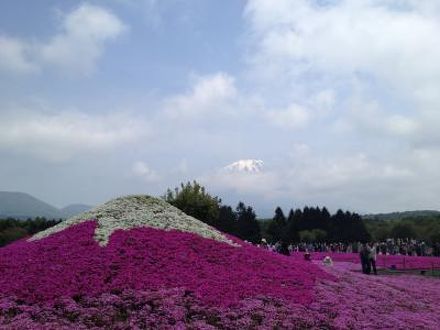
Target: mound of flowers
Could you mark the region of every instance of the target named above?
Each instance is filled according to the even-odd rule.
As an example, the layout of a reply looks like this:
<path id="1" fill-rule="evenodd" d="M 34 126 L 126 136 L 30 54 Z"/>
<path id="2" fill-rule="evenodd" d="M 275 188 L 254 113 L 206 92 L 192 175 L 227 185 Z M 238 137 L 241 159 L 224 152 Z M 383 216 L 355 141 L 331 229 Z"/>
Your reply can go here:
<path id="1" fill-rule="evenodd" d="M 319 262 L 305 262 L 303 258 L 278 255 L 225 235 L 185 215 L 182 219 L 174 208 L 152 198 L 132 197 L 107 203 L 91 212 L 72 219 L 27 241 L 23 240 L 0 249 L 0 329 L 7 329 L 383 329 L 437 329 L 440 322 L 440 280 L 413 277 L 369 276 L 351 271 L 357 266 L 351 262 L 335 262 L 333 266 L 324 266 Z"/>
<path id="2" fill-rule="evenodd" d="M 53 303 L 59 296 L 96 296 L 103 293 L 127 289 L 142 290 L 156 290 L 164 288 L 184 288 L 191 291 L 204 304 L 213 305 L 230 306 L 244 298 L 254 297 L 260 295 L 306 303 L 311 301 L 311 293 L 316 277 L 323 277 L 323 272 L 318 267 L 279 255 L 273 255 L 245 243 L 240 247 L 230 245 L 213 240 L 205 239 L 195 234 L 176 231 L 164 231 L 146 227 L 127 230 L 118 230 L 114 232 L 107 246 L 102 247 L 92 238 L 96 227 L 96 221 L 87 221 L 50 236 L 44 239 L 30 242 L 22 241 L 1 249 L 0 268 L 2 275 L 0 282 L 0 291 L 3 296 L 15 296 L 29 303 Z"/>
<path id="3" fill-rule="evenodd" d="M 282 328 L 319 328 L 327 326 L 321 317 L 310 317 L 306 307 L 313 301 L 314 286 L 318 278 L 333 277 L 315 265 L 273 254 L 223 234 L 188 216 L 175 220 L 180 213 L 170 206 L 146 198 L 148 204 L 142 204 L 142 199 L 130 197 L 100 207 L 92 212 L 70 220 L 27 241 L 21 240 L 0 250 L 0 328 L 5 329 L 83 329 L 95 328 L 118 329 L 149 328 L 193 328 L 197 329 L 214 328 L 234 329 L 241 328 L 268 328 L 277 324 Z M 99 219 L 83 219 L 92 214 Z M 142 215 L 133 222 L 132 217 Z M 147 208 L 147 215 L 141 212 Z M 127 204 L 125 209 L 119 206 Z"/>
<path id="4" fill-rule="evenodd" d="M 207 326 L 232 328 L 281 323 L 288 327 L 296 324 L 308 327 L 319 325 L 319 320 L 307 321 L 304 307 L 312 301 L 313 287 L 317 277 L 330 277 L 316 266 L 266 252 L 242 242 L 243 246 L 239 247 L 203 238 L 196 234 L 147 228 L 114 231 L 107 246 L 101 247 L 93 238 L 96 227 L 96 221 L 88 221 L 70 227 L 47 238 L 30 242 L 22 241 L 0 250 L 0 325 L 4 328 L 25 328 L 34 329 L 40 326 L 87 328 L 93 327 L 118 328 L 128 324 L 144 327 Z"/>
<path id="5" fill-rule="evenodd" d="M 37 240 L 48 236 L 54 233 L 59 232 L 73 225 L 92 219 L 97 220 L 97 227 L 94 234 L 94 238 L 103 246 L 107 244 L 110 236 L 115 230 L 122 229 L 128 229 L 140 227 L 148 227 L 166 230 L 176 230 L 195 233 L 203 237 L 217 240 L 232 244 L 232 242 L 223 234 L 214 228 L 186 214 L 163 200 L 146 195 L 132 195 L 114 199 L 81 214 L 73 217 L 33 236 L 30 240 Z"/>

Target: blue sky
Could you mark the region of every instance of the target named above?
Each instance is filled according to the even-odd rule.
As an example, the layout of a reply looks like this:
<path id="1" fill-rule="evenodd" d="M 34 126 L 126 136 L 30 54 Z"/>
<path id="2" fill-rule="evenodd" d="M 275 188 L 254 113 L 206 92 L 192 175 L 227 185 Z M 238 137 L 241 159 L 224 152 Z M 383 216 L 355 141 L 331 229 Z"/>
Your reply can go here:
<path id="1" fill-rule="evenodd" d="M 268 216 L 276 206 L 325 205 L 333 210 L 341 207 L 363 213 L 415 209 L 440 209 L 439 163 L 440 85 L 440 5 L 435 0 L 361 0 L 357 1 L 267 0 L 230 1 L 134 0 L 107 1 L 1 1 L 0 9 L 0 189 L 28 192 L 58 206 L 74 202 L 96 204 L 115 196 L 134 193 L 159 195 L 183 181 L 196 179 L 227 203 L 235 204 L 240 200 L 253 205 L 261 216 Z"/>

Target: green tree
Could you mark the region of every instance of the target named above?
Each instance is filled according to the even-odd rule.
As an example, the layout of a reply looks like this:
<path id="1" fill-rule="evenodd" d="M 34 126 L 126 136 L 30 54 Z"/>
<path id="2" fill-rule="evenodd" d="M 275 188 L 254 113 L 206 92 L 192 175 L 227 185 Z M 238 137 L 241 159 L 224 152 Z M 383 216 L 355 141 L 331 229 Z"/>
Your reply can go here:
<path id="1" fill-rule="evenodd" d="M 323 230 L 319 229 L 315 229 L 311 230 L 306 230 L 299 232 L 299 236 L 301 241 L 304 242 L 321 242 L 325 240 L 327 236 L 327 232 Z"/>
<path id="2" fill-rule="evenodd" d="M 178 208 L 187 214 L 196 218 L 212 226 L 216 226 L 219 216 L 221 201 L 218 197 L 212 196 L 206 192 L 205 188 L 195 181 L 184 184 L 181 184 L 180 188 L 176 187 L 174 190 L 168 189 L 164 199 L 169 203 Z"/>
<path id="3" fill-rule="evenodd" d="M 22 238 L 27 236 L 27 234 L 28 234 L 26 230 L 20 227 L 10 227 L 0 232 L 0 247 L 8 244 L 14 241 Z"/>
<path id="4" fill-rule="evenodd" d="M 440 230 L 438 229 L 437 229 L 431 233 L 428 238 L 431 243 L 440 243 Z"/>
<path id="5" fill-rule="evenodd" d="M 259 224 L 256 219 L 256 215 L 254 211 L 250 206 L 246 207 L 245 203 L 239 202 L 236 209 L 237 219 L 237 230 L 236 235 L 240 238 L 248 241 L 254 243 L 259 243 L 261 240 L 261 233 Z"/>
<path id="6" fill-rule="evenodd" d="M 268 227 L 267 233 L 268 231 L 268 233 L 271 237 L 272 242 L 276 242 L 285 239 L 286 227 L 286 219 L 284 214 L 281 208 L 277 207 L 275 211 L 275 214 Z"/>
<path id="7" fill-rule="evenodd" d="M 412 238 L 416 237 L 416 233 L 413 226 L 411 224 L 407 223 L 399 223 L 392 227 L 390 234 L 394 238 Z"/>
<path id="8" fill-rule="evenodd" d="M 216 228 L 224 232 L 236 235 L 237 227 L 237 215 L 230 206 L 228 206 L 222 205 L 219 210 L 218 220 L 216 223 L 217 225 Z"/>
<path id="9" fill-rule="evenodd" d="M 302 213 L 301 210 L 297 210 L 299 213 L 293 211 L 295 210 L 291 209 L 288 216 L 287 220 L 285 237 L 288 243 L 294 243 L 299 242 L 298 225 Z"/>

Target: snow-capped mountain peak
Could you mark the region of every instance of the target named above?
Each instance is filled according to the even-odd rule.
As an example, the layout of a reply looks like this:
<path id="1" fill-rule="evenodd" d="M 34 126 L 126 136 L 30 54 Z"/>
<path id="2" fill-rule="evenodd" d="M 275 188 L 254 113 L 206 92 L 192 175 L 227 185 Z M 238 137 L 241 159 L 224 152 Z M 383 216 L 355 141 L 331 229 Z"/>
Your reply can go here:
<path id="1" fill-rule="evenodd" d="M 262 172 L 264 164 L 262 160 L 250 159 L 243 159 L 245 160 L 240 160 L 228 165 L 224 167 L 225 170 L 229 172 L 243 172 L 254 173 L 258 173 Z"/>

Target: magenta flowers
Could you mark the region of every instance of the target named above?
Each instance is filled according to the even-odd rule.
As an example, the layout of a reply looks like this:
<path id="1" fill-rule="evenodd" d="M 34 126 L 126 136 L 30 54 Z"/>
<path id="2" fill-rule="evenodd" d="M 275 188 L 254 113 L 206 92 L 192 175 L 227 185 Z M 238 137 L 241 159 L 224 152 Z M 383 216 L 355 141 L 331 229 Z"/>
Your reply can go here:
<path id="1" fill-rule="evenodd" d="M 377 255 L 377 259 L 376 263 L 377 267 L 385 268 L 408 269 L 406 270 L 417 269 L 440 269 L 440 258 L 436 257 L 419 257 L 415 256 L 393 255 Z M 360 263 L 360 258 L 358 253 L 347 253 L 325 252 L 312 252 L 311 255 L 312 260 L 323 260 L 325 256 L 330 256 L 333 261 L 340 261 L 345 262 Z M 293 257 L 301 259 L 305 253 L 302 252 L 293 253 Z"/>
<path id="2" fill-rule="evenodd" d="M 339 262 L 333 267 L 325 267 L 329 272 L 338 278 L 337 282 L 324 280 L 315 287 L 316 293 L 316 302 L 310 307 L 335 316 L 332 320 L 332 327 L 338 329 L 439 329 L 440 315 L 438 311 L 440 307 L 440 280 L 436 279 L 405 275 L 393 276 L 383 276 L 365 275 L 359 272 L 352 272 L 353 267 L 358 268 L 351 263 Z"/>
<path id="3" fill-rule="evenodd" d="M 5 329 L 137 329 L 150 328 L 173 329 L 273 329 L 349 329 L 412 328 L 435 329 L 440 322 L 440 286 L 438 280 L 405 276 L 398 277 L 386 276 L 372 277 L 353 272 L 354 263 L 338 262 L 332 267 L 326 267 L 294 257 L 287 257 L 266 251 L 235 239 L 241 246 L 235 246 L 189 233 L 146 228 L 114 231 L 107 246 L 101 247 L 93 238 L 96 221 L 86 221 L 34 242 L 21 241 L 0 249 L 0 328 Z"/>
<path id="4" fill-rule="evenodd" d="M 243 242 L 241 248 L 189 233 L 143 228 L 114 231 L 107 247 L 100 247 L 93 237 L 96 224 L 92 221 L 87 221 L 40 240 L 31 242 L 21 241 L 0 250 L 0 298 L 3 304 L 0 308 L 3 322 L 15 322 L 16 314 L 4 306 L 24 304 L 33 308 L 53 309 L 68 302 L 80 309 L 90 309 L 90 299 L 97 299 L 98 303 L 108 295 L 115 299 L 122 299 L 121 295 L 131 292 L 132 298 L 158 296 L 159 305 L 171 303 L 162 294 L 175 289 L 178 299 L 170 305 L 177 304 L 181 301 L 191 300 L 195 307 L 208 310 L 209 308 L 226 309 L 236 306 L 246 306 L 256 298 L 264 309 L 280 300 L 303 305 L 312 302 L 314 284 L 317 278 L 332 278 L 316 266 L 279 255 L 274 255 Z M 21 307 L 13 307 L 17 310 L 24 312 Z M 259 299 L 265 299 L 268 303 L 262 303 Z"/>

